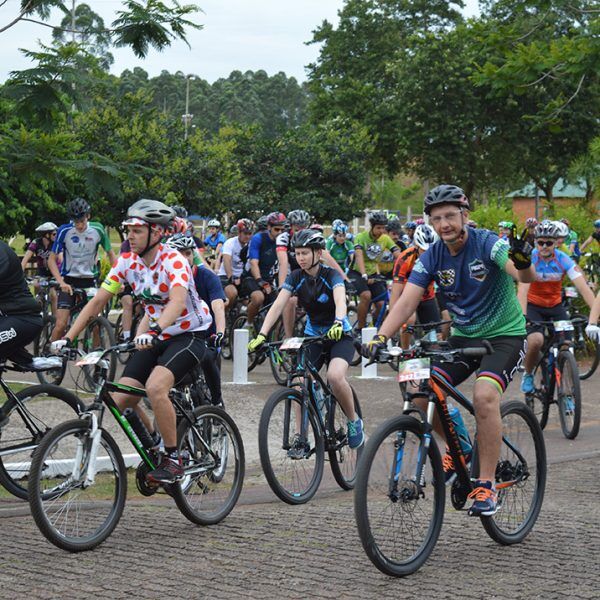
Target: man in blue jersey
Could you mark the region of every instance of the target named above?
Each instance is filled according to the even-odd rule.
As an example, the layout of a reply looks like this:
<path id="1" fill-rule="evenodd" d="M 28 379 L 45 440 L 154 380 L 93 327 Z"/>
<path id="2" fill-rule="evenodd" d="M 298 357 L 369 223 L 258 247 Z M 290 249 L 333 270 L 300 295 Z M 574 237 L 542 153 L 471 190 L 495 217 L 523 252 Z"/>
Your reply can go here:
<path id="1" fill-rule="evenodd" d="M 48 268 L 60 286 L 60 291 L 58 296 L 55 327 L 51 335 L 52 342 L 64 336 L 70 312 L 74 304 L 73 288 L 89 288 L 96 287 L 98 274 L 97 259 L 99 246 L 103 247 L 111 265 L 115 263 L 116 258 L 104 226 L 98 222 L 90 221 L 90 206 L 84 198 L 77 198 L 70 202 L 67 208 L 67 213 L 71 221 L 59 227 L 48 261 Z M 57 257 L 62 252 L 64 256 L 59 270 L 57 263 Z"/>
<path id="2" fill-rule="evenodd" d="M 365 347 L 365 352 L 374 358 L 386 346 L 388 337 L 395 333 L 417 308 L 427 286 L 434 280 L 444 297 L 446 306 L 454 320 L 454 332 L 448 343 L 455 348 L 481 346 L 484 340 L 489 341 L 494 350 L 493 354 L 479 358 L 462 358 L 458 362 L 433 364 L 433 368 L 456 387 L 476 371 L 477 377 L 473 392 L 479 456 L 479 476 L 469 497 L 474 500 L 468 514 L 472 516 L 491 516 L 498 510 L 495 477 L 502 439 L 502 427 L 500 411 L 500 399 L 522 359 L 525 334 L 525 320 L 516 295 L 514 280 L 531 283 L 535 278 L 535 271 L 531 265 L 531 247 L 522 240 L 511 237 L 510 242 L 502 240 L 492 231 L 467 227 L 469 203 L 462 189 L 452 185 L 441 185 L 428 192 L 424 202 L 424 209 L 439 238 L 416 262 L 399 300 L 393 307 L 373 341 Z M 449 471 L 455 470 L 448 453 L 444 461 L 447 482 Z M 436 430 L 443 436 L 440 424 L 435 422 Z"/>

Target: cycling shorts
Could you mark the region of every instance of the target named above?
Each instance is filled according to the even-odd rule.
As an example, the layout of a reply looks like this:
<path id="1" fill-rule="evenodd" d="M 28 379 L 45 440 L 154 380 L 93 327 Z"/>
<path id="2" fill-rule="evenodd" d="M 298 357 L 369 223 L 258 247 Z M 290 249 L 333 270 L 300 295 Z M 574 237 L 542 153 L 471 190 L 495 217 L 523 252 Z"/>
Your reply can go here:
<path id="1" fill-rule="evenodd" d="M 526 315 L 528 320 L 533 322 L 540 321 L 552 321 L 565 320 L 569 318 L 565 308 L 562 304 L 558 304 L 552 307 L 542 307 L 528 302 Z M 533 323 L 527 323 L 527 333 L 528 335 L 535 332 L 543 333 L 545 328 L 544 325 Z"/>
<path id="2" fill-rule="evenodd" d="M 0 317 L 0 359 L 9 359 L 18 364 L 25 365 L 30 363 L 32 356 L 23 348 L 35 339 L 42 329 L 43 321 L 41 315 L 6 315 Z"/>
<path id="3" fill-rule="evenodd" d="M 499 336 L 488 340 L 494 350 L 493 354 L 477 357 L 460 357 L 455 363 L 432 361 L 432 368 L 441 375 L 455 387 L 467 379 L 473 372 L 477 372 L 477 380 L 484 380 L 493 384 L 499 392 L 503 393 L 515 374 L 524 357 L 526 342 L 522 336 Z M 453 348 L 478 347 L 483 345 L 483 339 L 476 339 L 457 336 L 451 336 L 448 341 Z"/>
<path id="4" fill-rule="evenodd" d="M 349 270 L 347 274 L 349 279 L 352 281 L 354 287 L 359 295 L 367 291 L 371 291 L 371 297 L 373 301 L 384 301 L 387 290 L 386 282 L 381 280 L 375 280 L 374 283 L 368 284 L 366 279 L 362 278 L 361 274 L 357 271 L 353 270 Z"/>
<path id="5" fill-rule="evenodd" d="M 201 332 L 194 332 L 190 333 L 183 333 L 166 340 L 158 341 L 152 348 L 134 352 L 128 361 L 123 372 L 123 377 L 131 377 L 144 386 L 151 373 L 156 366 L 163 366 L 173 373 L 175 385 L 182 380 L 190 371 L 200 363 L 206 350 L 205 335 Z"/>
<path id="6" fill-rule="evenodd" d="M 441 321 L 440 313 L 437 302 L 435 298 L 430 299 L 421 301 L 417 309 L 417 315 L 419 323 L 423 324 L 437 322 Z"/>
<path id="7" fill-rule="evenodd" d="M 65 276 L 64 279 L 65 283 L 69 284 L 73 288 L 79 288 L 84 289 L 97 287 L 96 280 L 93 278 L 80 278 Z M 70 295 L 60 289 L 59 291 L 57 303 L 57 308 L 70 310 L 75 305 L 76 299 L 76 295 Z"/>
<path id="8" fill-rule="evenodd" d="M 352 337 L 348 335 L 344 335 L 339 341 L 329 340 L 324 340 L 321 342 L 316 342 L 309 345 L 306 350 L 305 356 L 307 361 L 314 365 L 319 371 L 325 362 L 328 364 L 334 358 L 340 358 L 344 360 L 349 364 L 353 359 L 355 351 Z"/>

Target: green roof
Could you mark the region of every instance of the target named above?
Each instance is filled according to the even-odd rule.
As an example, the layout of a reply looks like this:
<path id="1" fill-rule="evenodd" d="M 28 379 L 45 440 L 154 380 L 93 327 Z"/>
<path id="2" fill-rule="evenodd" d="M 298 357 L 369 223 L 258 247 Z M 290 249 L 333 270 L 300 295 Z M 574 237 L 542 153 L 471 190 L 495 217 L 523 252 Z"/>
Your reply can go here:
<path id="1" fill-rule="evenodd" d="M 584 181 L 582 180 L 577 184 L 566 183 L 563 178 L 559 178 L 553 189 L 553 198 L 580 198 L 582 199 L 586 197 L 586 190 Z M 507 197 L 512 198 L 516 197 L 535 198 L 536 187 L 534 183 L 530 183 L 522 188 L 508 194 Z M 545 193 L 539 188 L 539 197 L 545 197 Z"/>

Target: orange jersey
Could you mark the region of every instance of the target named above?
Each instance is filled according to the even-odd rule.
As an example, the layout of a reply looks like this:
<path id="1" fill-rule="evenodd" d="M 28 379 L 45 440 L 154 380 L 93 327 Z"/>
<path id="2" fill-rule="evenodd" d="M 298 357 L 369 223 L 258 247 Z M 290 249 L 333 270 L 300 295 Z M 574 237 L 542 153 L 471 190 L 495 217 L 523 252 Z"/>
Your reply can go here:
<path id="1" fill-rule="evenodd" d="M 393 282 L 398 283 L 406 284 L 409 276 L 419 255 L 418 247 L 409 247 L 409 248 L 400 253 L 394 264 L 393 271 Z M 434 285 L 432 281 L 425 290 L 423 294 L 422 300 L 429 300 L 435 297 Z"/>

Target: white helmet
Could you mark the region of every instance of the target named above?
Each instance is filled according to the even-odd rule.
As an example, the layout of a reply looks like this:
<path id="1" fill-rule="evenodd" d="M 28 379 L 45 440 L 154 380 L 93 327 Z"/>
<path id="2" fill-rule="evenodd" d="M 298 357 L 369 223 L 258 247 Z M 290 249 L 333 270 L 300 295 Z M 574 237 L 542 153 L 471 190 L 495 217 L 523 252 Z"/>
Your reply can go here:
<path id="1" fill-rule="evenodd" d="M 36 232 L 41 233 L 45 233 L 55 231 L 58 229 L 57 225 L 52 222 L 44 222 L 35 229 Z"/>
<path id="2" fill-rule="evenodd" d="M 210 227 L 215 227 L 219 228 L 221 227 L 221 223 L 216 219 L 212 219 L 208 221 L 207 226 Z"/>
<path id="3" fill-rule="evenodd" d="M 569 227 L 564 223 L 560 221 L 552 221 L 556 228 L 557 233 L 557 237 L 565 237 L 569 235 Z"/>
<path id="4" fill-rule="evenodd" d="M 432 227 L 426 224 L 422 224 L 417 226 L 414 234 L 413 241 L 416 246 L 426 251 L 438 238 L 437 234 L 435 232 Z"/>

